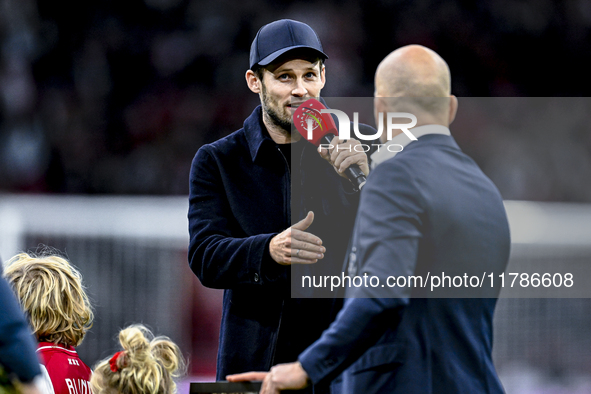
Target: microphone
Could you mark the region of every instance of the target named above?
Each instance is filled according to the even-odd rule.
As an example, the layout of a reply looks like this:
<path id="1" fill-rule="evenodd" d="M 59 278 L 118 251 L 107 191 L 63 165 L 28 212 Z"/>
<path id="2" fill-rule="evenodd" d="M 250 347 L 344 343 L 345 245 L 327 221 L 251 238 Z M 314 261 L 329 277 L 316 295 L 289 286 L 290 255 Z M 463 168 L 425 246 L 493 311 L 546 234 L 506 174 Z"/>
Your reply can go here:
<path id="1" fill-rule="evenodd" d="M 293 118 L 295 127 L 302 137 L 317 147 L 330 144 L 333 138 L 338 134 L 337 127 L 330 113 L 321 113 L 322 110 L 327 108 L 319 101 L 313 98 L 300 104 L 294 113 Z M 356 189 L 360 190 L 366 182 L 366 176 L 357 164 L 353 164 L 347 168 L 344 172 L 347 177 Z"/>

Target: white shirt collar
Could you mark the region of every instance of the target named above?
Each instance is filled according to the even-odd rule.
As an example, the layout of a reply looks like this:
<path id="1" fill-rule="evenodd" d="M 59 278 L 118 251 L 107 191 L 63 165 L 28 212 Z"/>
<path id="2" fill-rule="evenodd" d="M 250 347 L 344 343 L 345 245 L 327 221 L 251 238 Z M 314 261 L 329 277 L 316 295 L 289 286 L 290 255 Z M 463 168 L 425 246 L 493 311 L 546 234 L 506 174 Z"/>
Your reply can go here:
<path id="1" fill-rule="evenodd" d="M 378 150 L 371 155 L 371 170 L 381 163 L 395 156 L 399 152 L 403 150 L 407 145 L 414 141 L 409 138 L 405 133 L 400 133 L 384 144 L 379 146 Z M 425 125 L 410 129 L 409 131 L 417 138 L 429 134 L 434 134 L 451 135 L 449 128 L 442 125 Z"/>

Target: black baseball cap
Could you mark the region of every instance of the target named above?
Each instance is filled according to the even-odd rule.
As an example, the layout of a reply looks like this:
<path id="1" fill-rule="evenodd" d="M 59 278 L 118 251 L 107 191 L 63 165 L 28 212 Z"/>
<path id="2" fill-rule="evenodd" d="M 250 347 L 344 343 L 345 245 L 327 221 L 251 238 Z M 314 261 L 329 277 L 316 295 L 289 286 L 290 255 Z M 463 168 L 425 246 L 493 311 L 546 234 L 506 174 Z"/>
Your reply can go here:
<path id="1" fill-rule="evenodd" d="M 255 65 L 265 66 L 271 63 L 281 55 L 291 50 L 301 48 L 306 48 L 311 50 L 324 59 L 329 58 L 324 52 L 319 37 L 311 27 L 304 23 L 288 19 L 282 19 L 263 26 L 257 33 L 252 43 L 250 53 L 250 66 L 251 70 Z"/>

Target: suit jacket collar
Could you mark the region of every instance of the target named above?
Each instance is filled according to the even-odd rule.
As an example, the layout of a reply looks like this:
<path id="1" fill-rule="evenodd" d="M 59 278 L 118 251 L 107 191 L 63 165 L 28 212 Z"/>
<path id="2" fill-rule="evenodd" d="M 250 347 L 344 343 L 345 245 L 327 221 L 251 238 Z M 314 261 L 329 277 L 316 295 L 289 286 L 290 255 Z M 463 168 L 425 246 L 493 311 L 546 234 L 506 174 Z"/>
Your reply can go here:
<path id="1" fill-rule="evenodd" d="M 419 148 L 426 145 L 436 145 L 449 147 L 453 149 L 461 150 L 454 138 L 450 135 L 433 134 L 430 134 L 419 137 L 418 140 L 404 148 L 404 152 Z"/>
<path id="2" fill-rule="evenodd" d="M 379 150 L 372 154 L 371 159 L 372 159 L 371 166 L 372 169 L 381 163 L 396 156 L 400 152 L 413 142 L 406 134 L 400 133 L 392 138 L 392 139 L 381 146 Z M 417 139 L 423 136 L 433 134 L 450 136 L 451 134 L 448 127 L 440 125 L 433 124 L 431 125 L 426 125 L 413 128 L 411 132 Z M 391 151 L 390 148 L 395 146 L 400 147 L 400 150 Z"/>
<path id="3" fill-rule="evenodd" d="M 393 158 L 398 154 L 411 150 L 423 145 L 426 142 L 432 144 L 442 144 L 459 150 L 460 148 L 451 135 L 447 127 L 440 126 L 436 129 L 434 129 L 430 126 L 421 126 L 425 128 L 422 133 L 415 133 L 417 137 L 417 141 L 411 141 L 403 134 L 399 134 L 390 141 L 382 146 L 379 152 L 375 152 L 372 156 L 372 164 L 371 168 L 372 170 L 381 163 Z M 403 146 L 403 150 L 391 152 L 387 150 L 387 145 L 396 144 Z"/>

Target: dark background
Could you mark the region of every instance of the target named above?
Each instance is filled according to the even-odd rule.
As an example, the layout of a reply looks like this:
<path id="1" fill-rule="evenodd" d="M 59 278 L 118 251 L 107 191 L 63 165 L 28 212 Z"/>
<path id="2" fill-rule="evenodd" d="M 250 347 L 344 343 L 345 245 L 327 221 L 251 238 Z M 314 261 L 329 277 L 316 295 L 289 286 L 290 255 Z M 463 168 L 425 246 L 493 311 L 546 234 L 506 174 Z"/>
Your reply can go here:
<path id="1" fill-rule="evenodd" d="M 591 53 L 590 49 L 591 3 L 585 0 L 459 1 L 410 0 L 273 2 L 269 1 L 130 0 L 126 1 L 103 0 L 69 1 L 0 0 L 0 190 L 11 192 L 56 193 L 187 195 L 190 160 L 201 145 L 215 140 L 239 128 L 259 99 L 248 90 L 244 79 L 250 44 L 260 26 L 276 19 L 290 18 L 308 22 L 318 33 L 328 54 L 325 97 L 372 96 L 373 74 L 379 61 L 396 47 L 416 42 L 436 50 L 451 66 L 453 91 L 458 97 L 519 96 L 587 96 L 591 86 Z M 464 133 L 455 134 L 461 147 L 473 156 L 498 185 L 504 198 L 550 201 L 591 201 L 588 164 L 591 151 L 591 132 L 585 119 L 573 130 L 550 130 L 534 133 L 518 129 L 499 136 L 496 151 L 480 138 Z M 556 148 L 542 145 L 555 133 L 561 134 L 560 140 L 578 149 L 567 161 L 547 159 Z M 499 161 L 510 149 L 510 168 Z M 506 182 L 506 171 L 518 174 L 515 182 Z"/>

